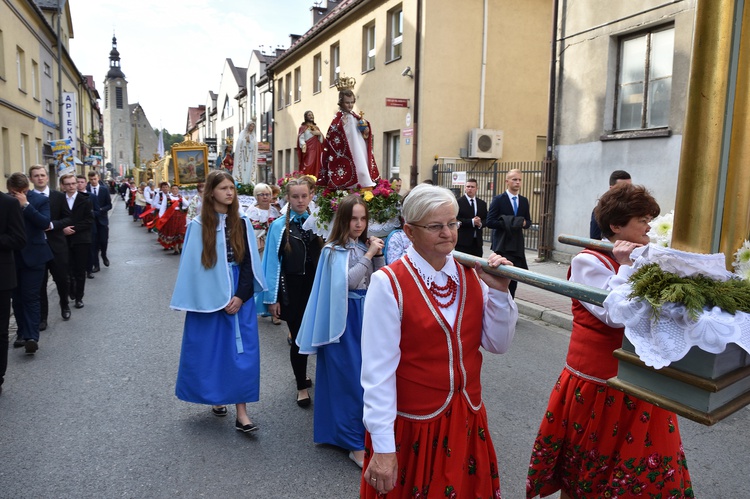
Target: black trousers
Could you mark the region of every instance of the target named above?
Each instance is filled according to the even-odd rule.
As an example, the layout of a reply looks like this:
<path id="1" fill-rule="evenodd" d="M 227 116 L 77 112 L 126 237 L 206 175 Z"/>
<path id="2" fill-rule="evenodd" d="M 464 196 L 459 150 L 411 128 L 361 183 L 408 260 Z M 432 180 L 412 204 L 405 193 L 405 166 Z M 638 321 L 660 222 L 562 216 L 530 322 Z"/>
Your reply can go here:
<path id="1" fill-rule="evenodd" d="M 296 343 L 297 335 L 299 331 L 306 306 L 308 300 L 311 292 L 314 279 L 314 272 L 309 272 L 305 275 L 285 275 L 289 305 L 281 304 L 281 317 L 287 324 L 292 337 L 292 344 L 290 348 L 290 361 L 296 381 L 297 389 L 301 390 L 306 388 L 306 376 L 308 355 L 299 353 L 299 348 Z"/>
<path id="2" fill-rule="evenodd" d="M 41 316 L 41 321 L 47 321 L 49 305 L 47 293 L 48 279 L 51 274 L 56 286 L 61 308 L 68 305 L 69 284 L 68 265 L 56 257 L 47 264 L 47 268 L 44 274 L 42 285 L 40 292 Z"/>
<path id="3" fill-rule="evenodd" d="M 90 247 L 90 256 L 87 270 L 92 271 L 92 270 L 100 267 L 99 254 L 103 256 L 107 256 L 108 239 L 109 229 L 108 225 L 103 225 L 95 222 L 92 226 L 92 241 Z"/>
<path id="4" fill-rule="evenodd" d="M 525 254 L 520 256 L 518 255 L 499 253 L 503 256 L 509 260 L 513 263 L 515 267 L 528 270 L 527 260 L 526 262 Z M 509 290 L 512 296 L 515 297 L 516 287 L 517 289 L 518 282 L 514 280 L 511 280 L 509 286 Z"/>
<path id="5" fill-rule="evenodd" d="M 83 300 L 86 278 L 86 271 L 89 257 L 90 257 L 90 243 L 82 243 L 69 246 L 69 259 L 70 261 L 69 270 L 71 289 L 71 293 L 75 300 Z"/>
<path id="6" fill-rule="evenodd" d="M 5 374 L 7 369 L 7 365 L 9 342 L 9 321 L 10 315 L 12 290 L 2 290 L 0 293 L 0 387 L 3 383 Z"/>
<path id="7" fill-rule="evenodd" d="M 456 245 L 455 250 L 464 253 L 479 257 L 481 258 L 483 256 L 482 243 L 481 239 L 476 237 L 472 239 L 472 245 Z"/>

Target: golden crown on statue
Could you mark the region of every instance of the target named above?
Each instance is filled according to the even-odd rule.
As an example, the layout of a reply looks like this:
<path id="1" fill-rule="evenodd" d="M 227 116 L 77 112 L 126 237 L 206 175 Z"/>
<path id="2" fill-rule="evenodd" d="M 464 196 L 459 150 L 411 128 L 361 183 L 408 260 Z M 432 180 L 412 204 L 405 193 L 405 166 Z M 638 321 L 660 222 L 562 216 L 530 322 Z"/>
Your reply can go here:
<path id="1" fill-rule="evenodd" d="M 347 77 L 342 75 L 335 80 L 335 85 L 339 91 L 348 90 L 353 90 L 356 83 L 356 80 L 352 77 Z"/>

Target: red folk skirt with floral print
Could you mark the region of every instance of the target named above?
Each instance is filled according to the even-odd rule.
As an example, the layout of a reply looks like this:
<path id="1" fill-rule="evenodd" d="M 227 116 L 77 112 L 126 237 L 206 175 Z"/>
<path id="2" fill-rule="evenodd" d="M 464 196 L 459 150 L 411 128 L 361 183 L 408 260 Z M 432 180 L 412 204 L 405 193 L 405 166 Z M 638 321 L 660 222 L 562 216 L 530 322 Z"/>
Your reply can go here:
<path id="1" fill-rule="evenodd" d="M 618 498 L 631 497 L 656 498 L 694 498 L 676 414 L 607 386 L 604 380 L 617 374 L 617 363 L 612 354 L 614 346 L 622 343 L 623 330 L 607 327 L 574 300 L 573 311 L 574 323 L 566 366 L 551 393 L 547 409 L 533 447 L 527 481 L 527 498 L 545 497 L 561 490 L 573 498 Z"/>
<path id="2" fill-rule="evenodd" d="M 398 465 L 398 475 L 395 488 L 386 495 L 379 495 L 375 489 L 362 478 L 360 489 L 360 498 L 379 499 L 444 497 L 451 499 L 475 498 L 490 499 L 501 499 L 500 485 L 496 454 L 488 430 L 486 412 L 483 405 L 476 413 L 471 410 L 463 397 L 456 395 L 446 410 L 434 419 L 426 421 L 416 421 L 397 416 L 394 427 Z M 365 452 L 364 469 L 366 470 L 372 457 L 372 441 L 368 431 L 365 440 Z"/>
<path id="3" fill-rule="evenodd" d="M 158 242 L 166 249 L 172 249 L 183 243 L 186 230 L 186 212 L 176 209 L 170 214 L 168 209 L 162 217 L 168 217 L 164 222 L 162 226 L 158 228 Z"/>

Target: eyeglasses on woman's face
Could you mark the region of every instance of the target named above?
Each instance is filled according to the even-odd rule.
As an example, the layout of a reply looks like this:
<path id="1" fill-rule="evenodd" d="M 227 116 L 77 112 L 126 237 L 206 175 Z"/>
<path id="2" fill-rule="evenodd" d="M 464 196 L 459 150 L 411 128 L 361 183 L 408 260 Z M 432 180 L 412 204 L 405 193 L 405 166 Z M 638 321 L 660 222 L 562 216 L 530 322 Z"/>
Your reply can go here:
<path id="1" fill-rule="evenodd" d="M 255 197 L 269 197 L 272 195 L 268 193 L 259 193 L 255 195 L 257 196 Z"/>
<path id="2" fill-rule="evenodd" d="M 413 223 L 409 223 L 409 225 L 422 228 L 432 233 L 440 233 L 443 229 L 443 228 L 447 227 L 449 231 L 455 231 L 459 229 L 461 225 L 461 221 L 454 221 L 446 224 L 436 223 L 425 225 L 421 225 Z"/>

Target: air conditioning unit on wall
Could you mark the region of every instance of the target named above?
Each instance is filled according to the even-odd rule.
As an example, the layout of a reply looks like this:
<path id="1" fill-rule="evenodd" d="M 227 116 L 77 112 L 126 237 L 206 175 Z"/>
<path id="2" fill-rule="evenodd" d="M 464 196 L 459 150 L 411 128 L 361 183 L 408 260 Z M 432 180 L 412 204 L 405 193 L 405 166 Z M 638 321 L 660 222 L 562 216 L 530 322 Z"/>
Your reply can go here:
<path id="1" fill-rule="evenodd" d="M 482 158 L 499 159 L 502 157 L 503 143 L 503 131 L 499 130 L 474 128 L 470 131 L 469 144 L 469 158 Z"/>

